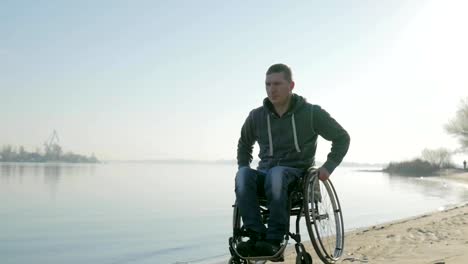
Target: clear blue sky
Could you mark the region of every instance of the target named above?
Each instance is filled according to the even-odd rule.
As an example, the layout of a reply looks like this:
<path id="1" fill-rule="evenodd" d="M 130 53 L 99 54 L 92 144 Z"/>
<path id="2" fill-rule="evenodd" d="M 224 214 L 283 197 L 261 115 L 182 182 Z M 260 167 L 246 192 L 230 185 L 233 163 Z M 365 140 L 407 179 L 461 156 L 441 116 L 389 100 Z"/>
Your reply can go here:
<path id="1" fill-rule="evenodd" d="M 295 92 L 328 110 L 351 134 L 352 145 L 346 161 L 381 162 L 416 157 L 424 147 L 457 147 L 456 141 L 445 134 L 442 125 L 454 115 L 459 100 L 468 94 L 467 60 L 466 14 L 467 6 L 463 1 L 389 1 L 55 1 L 1 1 L 0 6 L 0 118 L 2 125 L 0 132 L 0 144 L 24 145 L 29 151 L 41 146 L 44 140 L 56 129 L 64 149 L 88 155 L 93 151 L 100 159 L 154 159 L 175 158 L 198 159 L 234 159 L 241 125 L 250 110 L 260 105 L 264 96 L 264 74 L 269 65 L 280 61 L 292 67 L 296 84 Z M 324 141 L 319 144 L 318 160 L 323 160 L 330 146 Z"/>

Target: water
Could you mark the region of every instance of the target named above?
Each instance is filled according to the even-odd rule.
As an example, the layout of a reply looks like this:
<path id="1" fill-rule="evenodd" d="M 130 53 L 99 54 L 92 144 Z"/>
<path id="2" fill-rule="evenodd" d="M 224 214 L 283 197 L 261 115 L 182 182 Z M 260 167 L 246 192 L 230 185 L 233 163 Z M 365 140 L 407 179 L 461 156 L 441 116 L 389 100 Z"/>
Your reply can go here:
<path id="1" fill-rule="evenodd" d="M 130 163 L 115 163 L 87 165 L 33 164 L 0 164 L 0 259 L 3 264 L 34 263 L 96 263 L 109 264 L 132 263 L 210 263 L 229 258 L 227 240 L 231 233 L 232 204 L 234 200 L 234 176 L 237 166 L 220 164 Z M 437 178 L 411 178 L 392 176 L 377 172 L 360 172 L 355 168 L 339 167 L 332 178 L 341 200 L 346 230 L 367 226 L 437 210 L 442 207 L 468 201 L 467 186 L 444 181 Z"/>

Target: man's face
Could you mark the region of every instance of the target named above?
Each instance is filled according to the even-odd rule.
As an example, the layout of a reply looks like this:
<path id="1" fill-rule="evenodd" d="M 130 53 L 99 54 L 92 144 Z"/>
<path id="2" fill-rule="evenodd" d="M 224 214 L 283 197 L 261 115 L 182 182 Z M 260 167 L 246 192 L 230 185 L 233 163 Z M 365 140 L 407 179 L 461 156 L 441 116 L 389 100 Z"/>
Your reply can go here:
<path id="1" fill-rule="evenodd" d="M 285 79 L 283 71 L 279 73 L 273 73 L 266 75 L 266 82 L 265 80 L 266 90 L 267 94 L 270 101 L 273 105 L 282 105 L 286 102 L 294 87 L 294 82 L 290 82 Z"/>

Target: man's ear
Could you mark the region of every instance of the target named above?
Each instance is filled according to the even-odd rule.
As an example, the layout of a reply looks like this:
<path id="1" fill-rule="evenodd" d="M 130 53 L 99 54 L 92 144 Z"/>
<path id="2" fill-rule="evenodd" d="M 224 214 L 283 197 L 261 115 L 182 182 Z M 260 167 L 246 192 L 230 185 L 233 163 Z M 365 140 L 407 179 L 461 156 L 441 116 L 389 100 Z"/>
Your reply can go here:
<path id="1" fill-rule="evenodd" d="M 295 82 L 293 81 L 291 81 L 290 86 L 290 91 L 292 91 L 293 90 L 295 86 Z"/>

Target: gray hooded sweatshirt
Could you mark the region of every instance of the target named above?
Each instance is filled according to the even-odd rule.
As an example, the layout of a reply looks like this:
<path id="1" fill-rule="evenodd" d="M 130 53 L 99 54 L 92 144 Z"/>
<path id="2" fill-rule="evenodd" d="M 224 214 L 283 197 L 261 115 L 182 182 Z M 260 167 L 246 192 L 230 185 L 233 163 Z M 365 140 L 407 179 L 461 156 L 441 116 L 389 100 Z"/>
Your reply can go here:
<path id="1" fill-rule="evenodd" d="M 287 112 L 281 117 L 276 113 L 273 106 L 269 100 L 265 98 L 262 106 L 251 111 L 241 129 L 241 134 L 238 144 L 237 153 L 238 167 L 249 166 L 252 160 L 252 152 L 254 143 L 258 142 L 260 149 L 259 155 L 260 161 L 257 169 L 262 170 L 266 170 L 276 166 L 285 166 L 304 169 L 315 165 L 315 157 L 318 134 L 328 141 L 332 141 L 332 147 L 323 166 L 331 173 L 341 162 L 349 149 L 350 138 L 346 130 L 323 109 L 319 106 L 310 104 L 301 96 L 293 94 L 291 100 L 290 106 Z"/>

